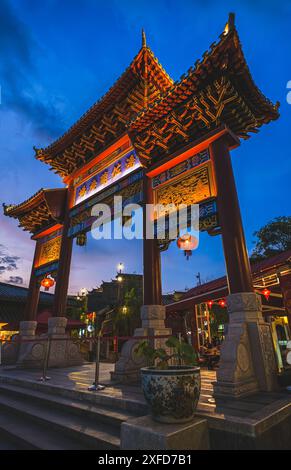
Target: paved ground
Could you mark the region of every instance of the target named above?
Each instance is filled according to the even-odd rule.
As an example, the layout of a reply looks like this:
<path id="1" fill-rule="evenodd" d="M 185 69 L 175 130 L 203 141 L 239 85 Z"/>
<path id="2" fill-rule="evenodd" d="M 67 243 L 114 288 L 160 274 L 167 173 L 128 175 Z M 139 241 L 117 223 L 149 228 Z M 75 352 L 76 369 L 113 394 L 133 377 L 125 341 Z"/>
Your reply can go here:
<path id="1" fill-rule="evenodd" d="M 86 363 L 85 365 L 59 369 L 49 369 L 47 373 L 50 378 L 48 382 L 50 384 L 60 386 L 67 389 L 72 389 L 85 392 L 94 381 L 95 373 L 95 363 Z M 97 393 L 117 397 L 134 399 L 144 403 L 143 393 L 140 387 L 135 385 L 113 385 L 110 379 L 110 373 L 114 368 L 114 364 L 104 363 L 100 363 L 100 378 L 99 383 L 104 384 L 106 387 L 104 391 Z M 15 377 L 27 380 L 38 381 L 42 374 L 40 370 L 24 370 L 5 367 L 1 366 L 0 369 L 0 375 L 3 376 Z"/>

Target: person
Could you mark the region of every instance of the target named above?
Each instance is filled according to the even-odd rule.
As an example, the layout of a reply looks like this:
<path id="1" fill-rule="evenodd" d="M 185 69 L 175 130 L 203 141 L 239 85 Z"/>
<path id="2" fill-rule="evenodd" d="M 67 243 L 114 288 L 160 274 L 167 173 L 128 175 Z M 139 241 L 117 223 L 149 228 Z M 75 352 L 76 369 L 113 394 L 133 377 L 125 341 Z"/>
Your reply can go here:
<path id="1" fill-rule="evenodd" d="M 207 350 L 206 354 L 208 357 L 207 366 L 208 364 L 208 370 L 213 370 L 215 365 L 218 363 L 219 359 L 219 354 L 218 350 L 216 346 L 210 342 L 207 345 Z"/>

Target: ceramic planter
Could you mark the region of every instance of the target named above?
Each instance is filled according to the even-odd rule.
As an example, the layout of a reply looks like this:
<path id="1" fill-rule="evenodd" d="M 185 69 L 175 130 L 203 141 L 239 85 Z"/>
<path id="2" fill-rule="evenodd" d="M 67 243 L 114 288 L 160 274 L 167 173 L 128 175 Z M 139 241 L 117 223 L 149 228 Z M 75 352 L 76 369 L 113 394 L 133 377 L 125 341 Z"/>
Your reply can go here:
<path id="1" fill-rule="evenodd" d="M 200 368 L 191 366 L 171 366 L 166 370 L 159 370 L 153 367 L 146 367 L 141 369 L 142 385 L 143 390 L 146 401 L 150 405 L 153 418 L 159 422 L 168 423 L 181 423 L 189 421 L 193 418 L 199 400 L 201 383 L 200 378 Z"/>

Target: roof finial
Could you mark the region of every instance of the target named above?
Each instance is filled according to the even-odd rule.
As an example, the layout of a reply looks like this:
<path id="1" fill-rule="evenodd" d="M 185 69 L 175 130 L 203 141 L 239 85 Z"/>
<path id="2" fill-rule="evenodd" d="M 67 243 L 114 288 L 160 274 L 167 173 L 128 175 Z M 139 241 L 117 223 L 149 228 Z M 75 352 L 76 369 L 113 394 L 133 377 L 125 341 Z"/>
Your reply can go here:
<path id="1" fill-rule="evenodd" d="M 235 25 L 235 13 L 231 12 L 230 11 L 228 21 L 229 29 L 230 31 L 234 29 Z"/>
<path id="2" fill-rule="evenodd" d="M 147 46 L 146 41 L 146 35 L 144 30 L 142 27 L 142 47 L 146 47 Z"/>
<path id="3" fill-rule="evenodd" d="M 227 35 L 230 31 L 234 30 L 235 26 L 235 14 L 233 13 L 229 13 L 228 21 L 225 26 L 225 28 L 223 32 L 224 35 Z"/>

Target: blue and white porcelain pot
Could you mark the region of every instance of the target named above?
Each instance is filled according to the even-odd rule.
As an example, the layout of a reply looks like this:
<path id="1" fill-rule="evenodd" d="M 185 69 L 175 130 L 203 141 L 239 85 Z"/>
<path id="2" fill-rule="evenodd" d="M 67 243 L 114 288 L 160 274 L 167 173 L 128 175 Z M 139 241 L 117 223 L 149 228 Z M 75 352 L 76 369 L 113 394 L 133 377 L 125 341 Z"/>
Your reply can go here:
<path id="1" fill-rule="evenodd" d="M 201 382 L 200 377 L 200 368 L 191 366 L 170 366 L 169 369 L 161 370 L 151 367 L 141 368 L 142 386 L 145 398 L 147 402 L 150 406 L 153 418 L 157 421 L 165 423 L 183 423 L 193 419 L 200 395 Z"/>

